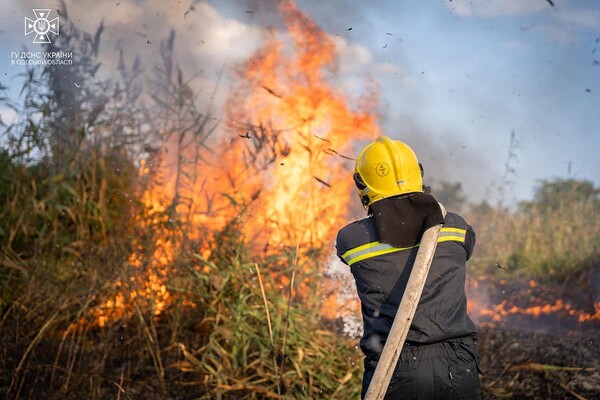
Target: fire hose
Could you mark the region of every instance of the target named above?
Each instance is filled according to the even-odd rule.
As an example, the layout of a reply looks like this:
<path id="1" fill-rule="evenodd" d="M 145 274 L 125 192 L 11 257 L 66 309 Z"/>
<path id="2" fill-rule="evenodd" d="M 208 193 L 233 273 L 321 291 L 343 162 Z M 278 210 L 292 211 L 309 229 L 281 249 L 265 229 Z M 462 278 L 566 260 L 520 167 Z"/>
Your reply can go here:
<path id="1" fill-rule="evenodd" d="M 442 224 L 438 224 L 427 229 L 421 239 L 418 252 L 403 295 L 391 328 L 373 376 L 365 396 L 365 400 L 380 400 L 384 398 L 396 365 L 398 361 L 418 304 L 425 284 L 436 248 Z M 443 205 L 439 204 L 443 216 L 446 217 L 446 211 Z"/>

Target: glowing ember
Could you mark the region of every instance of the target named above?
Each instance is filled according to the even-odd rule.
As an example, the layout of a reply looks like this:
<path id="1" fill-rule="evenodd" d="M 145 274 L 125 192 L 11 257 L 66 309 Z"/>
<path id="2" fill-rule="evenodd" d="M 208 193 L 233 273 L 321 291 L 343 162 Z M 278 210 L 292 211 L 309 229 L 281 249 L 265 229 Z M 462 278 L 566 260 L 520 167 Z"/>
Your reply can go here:
<path id="1" fill-rule="evenodd" d="M 521 285 L 501 279 L 496 281 L 480 276 L 477 280 L 468 280 L 467 285 L 467 291 L 469 295 L 468 310 L 471 317 L 481 326 L 493 326 L 498 325 L 528 330 L 540 330 L 552 332 L 569 332 L 590 325 L 590 329 L 595 329 L 600 321 L 600 303 L 595 303 L 587 308 L 593 307 L 593 310 L 585 310 L 562 298 L 557 298 L 555 293 L 548 288 L 532 280 Z"/>
<path id="2" fill-rule="evenodd" d="M 596 313 L 587 313 L 583 311 L 574 309 L 571 305 L 565 304 L 562 300 L 558 300 L 552 304 L 534 305 L 527 307 L 518 307 L 510 304 L 506 300 L 498 304 L 494 305 L 487 309 L 480 309 L 476 312 L 475 307 L 471 305 L 470 309 L 474 311 L 480 318 L 484 320 L 487 318 L 494 322 L 499 322 L 503 320 L 507 320 L 512 315 L 530 316 L 536 319 L 544 315 L 561 315 L 573 317 L 579 322 L 584 322 L 596 319 L 600 319 L 600 302 L 595 305 Z"/>

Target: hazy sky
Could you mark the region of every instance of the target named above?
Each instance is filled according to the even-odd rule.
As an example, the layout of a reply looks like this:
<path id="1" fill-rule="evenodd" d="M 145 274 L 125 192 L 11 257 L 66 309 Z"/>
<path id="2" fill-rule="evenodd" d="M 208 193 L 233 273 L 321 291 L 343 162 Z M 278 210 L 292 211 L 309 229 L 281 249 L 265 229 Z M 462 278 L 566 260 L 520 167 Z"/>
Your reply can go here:
<path id="1" fill-rule="evenodd" d="M 387 135 L 406 141 L 413 146 L 431 178 L 463 182 L 464 189 L 478 200 L 486 196 L 498 197 L 498 189 L 504 181 L 506 200 L 530 198 L 536 180 L 558 176 L 592 180 L 600 187 L 600 63 L 600 2 L 591 0 L 564 1 L 530 0 L 376 1 L 299 1 L 297 5 L 319 24 L 336 42 L 341 55 L 330 75 L 331 82 L 355 96 L 374 82 L 380 88 L 380 126 Z M 105 72 L 116 67 L 116 48 L 122 48 L 130 61 L 136 53 L 140 55 L 147 71 L 157 62 L 159 45 L 172 27 L 177 31 L 176 54 L 187 73 L 198 73 L 195 85 L 209 95 L 219 72 L 227 72 L 261 45 L 263 28 L 268 25 L 281 28 L 274 17 L 272 1 L 247 1 L 81 0 L 66 2 L 70 18 L 82 28 L 93 32 L 103 18 L 106 27 L 101 54 Z M 0 80 L 11 89 L 11 97 L 18 94 L 19 80 L 12 78 L 26 68 L 11 65 L 11 52 L 37 48 L 30 35 L 24 36 L 24 17 L 34 18 L 32 8 L 52 8 L 51 18 L 58 16 L 59 2 L 51 0 L 4 0 L 0 13 Z M 513 155 L 509 157 L 510 132 L 514 132 Z M 227 81 L 219 89 L 220 98 L 226 98 Z M 6 110 L 0 110 L 6 120 L 12 117 Z M 507 163 L 514 172 L 506 175 Z"/>

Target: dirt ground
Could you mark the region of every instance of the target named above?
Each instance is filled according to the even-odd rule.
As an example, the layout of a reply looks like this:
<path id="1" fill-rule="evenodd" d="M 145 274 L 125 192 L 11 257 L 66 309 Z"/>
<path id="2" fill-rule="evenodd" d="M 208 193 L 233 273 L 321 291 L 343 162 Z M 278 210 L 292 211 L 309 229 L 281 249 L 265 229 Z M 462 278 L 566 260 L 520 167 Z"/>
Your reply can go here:
<path id="1" fill-rule="evenodd" d="M 472 299 L 478 302 L 471 315 L 480 327 L 478 345 L 481 358 L 481 368 L 485 374 L 481 379 L 484 399 L 600 399 L 600 262 L 594 264 L 571 275 L 568 280 L 558 281 L 535 282 L 522 279 L 503 279 L 490 275 L 468 283 L 467 289 Z"/>
<path id="2" fill-rule="evenodd" d="M 597 331 L 593 334 L 580 334 L 574 333 L 569 336 L 555 336 L 547 334 L 500 328 L 485 328 L 480 330 L 480 338 L 478 343 L 481 359 L 481 367 L 484 373 L 481 381 L 485 399 L 600 399 L 600 338 Z"/>

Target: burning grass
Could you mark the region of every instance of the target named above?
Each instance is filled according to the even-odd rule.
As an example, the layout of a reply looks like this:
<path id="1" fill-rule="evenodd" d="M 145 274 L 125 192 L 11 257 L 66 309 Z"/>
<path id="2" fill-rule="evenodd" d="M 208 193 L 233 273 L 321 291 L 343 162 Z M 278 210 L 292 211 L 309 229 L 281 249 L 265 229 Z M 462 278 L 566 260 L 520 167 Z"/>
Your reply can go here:
<path id="1" fill-rule="evenodd" d="M 283 286 L 273 269 L 291 277 L 295 256 L 293 248 L 258 264 L 244 256 L 243 244 L 226 232 L 220 232 L 221 251 L 207 259 L 195 252 L 183 251 L 172 260 L 173 271 L 164 282 L 172 295 L 171 303 L 158 315 L 138 297 L 124 297 L 132 313 L 109 319 L 104 327 L 77 324 L 114 288 L 109 284 L 121 273 L 117 270 L 101 270 L 96 267 L 127 261 L 127 252 L 122 252 L 120 260 L 105 253 L 87 254 L 77 273 L 65 275 L 60 263 L 29 265 L 31 275 L 22 294 L 3 314 L 0 325 L 3 341 L 1 357 L 0 392 L 5 398 L 137 398 L 141 399 L 184 398 L 258 399 L 271 398 L 313 399 L 318 398 L 356 398 L 359 392 L 362 360 L 356 338 L 346 338 L 321 320 L 320 309 L 296 296 L 288 303 L 289 286 Z M 484 398 L 563 398 L 571 393 L 590 399 L 598 393 L 598 326 L 589 321 L 571 326 L 571 332 L 544 327 L 527 314 L 516 319 L 504 314 L 502 322 L 481 329 L 479 344 L 482 359 Z M 557 297 L 568 292 L 565 286 L 546 287 L 542 284 L 520 286 L 513 281 L 488 281 L 485 291 L 511 297 L 521 292 L 522 299 L 550 292 Z M 318 305 L 315 287 L 308 298 Z M 554 328 L 566 322 L 561 319 Z"/>
<path id="2" fill-rule="evenodd" d="M 273 398 L 285 397 L 298 398 L 356 398 L 360 388 L 361 360 L 354 341 L 337 335 L 319 323 L 318 311 L 292 301 L 288 309 L 287 290 L 267 273 L 273 265 L 249 263 L 234 257 L 228 262 L 209 262 L 196 253 L 178 257 L 174 262 L 179 272 L 166 282 L 175 299 L 159 317 L 134 298 L 128 305 L 134 310 L 132 314 L 111 322 L 102 328 L 71 328 L 89 309 L 102 285 L 101 280 L 85 274 L 66 282 L 33 280 L 27 294 L 4 315 L 0 329 L 3 333 L 1 394 L 11 399 L 59 396 L 66 399 L 87 398 L 211 398 L 234 399 Z M 192 260 L 202 268 L 191 267 Z M 259 267 L 263 273 L 259 281 Z"/>
<path id="3" fill-rule="evenodd" d="M 543 283 L 532 280 L 527 281 L 517 278 L 500 278 L 493 276 L 483 276 L 467 281 L 466 290 L 469 298 L 468 311 L 471 318 L 481 326 L 510 329 L 519 329 L 529 332 L 551 332 L 558 336 L 567 336 L 584 334 L 592 335 L 600 331 L 600 299 L 593 279 L 591 279 L 598 268 L 597 264 L 588 271 L 582 270 L 572 272 L 579 277 L 562 283 L 550 282 Z"/>
<path id="4" fill-rule="evenodd" d="M 54 76 L 77 76 L 88 97 L 79 99 L 80 91 L 43 81 L 46 75 L 32 71 L 24 90 L 27 99 L 23 115 L 41 115 L 40 120 L 26 119 L 3 132 L 12 148 L 0 153 L 1 224 L 0 305 L 0 394 L 6 398 L 119 399 L 207 398 L 230 399 L 295 398 L 356 398 L 360 390 L 362 362 L 357 340 L 332 329 L 339 305 L 338 286 L 320 287 L 337 229 L 346 223 L 351 191 L 351 143 L 377 134 L 375 107 L 373 95 L 358 100 L 367 106 L 361 111 L 348 104 L 348 96 L 328 84 L 324 70 L 335 67 L 336 49 L 329 37 L 290 1 L 282 1 L 278 9 L 288 31 L 279 35 L 270 30 L 260 51 L 238 69 L 238 79 L 227 104 L 228 125 L 217 136 L 215 117 L 198 110 L 192 91 L 173 60 L 174 32 L 161 46 L 162 65 L 158 70 L 155 108 L 144 109 L 135 95 L 140 68 L 120 66 L 128 98 L 116 88 L 113 98 L 89 88 L 112 87 L 93 81 L 98 63 L 93 59 L 103 27 L 94 35 L 66 31 L 58 40 L 81 40 L 86 62 Z M 598 252 L 598 215 L 597 196 L 584 202 L 566 202 L 554 210 L 531 204 L 525 213 L 493 208 L 474 210 L 480 251 L 472 263 L 484 276 L 505 268 L 523 282 L 544 274 L 559 278 L 584 269 L 582 262 Z M 508 285 L 486 278 L 477 281 L 488 302 L 473 302 L 483 316 L 491 309 L 491 323 L 482 336 L 484 364 L 494 365 L 484 386 L 487 393 L 509 398 L 535 392 L 518 390 L 511 366 L 547 365 L 597 368 L 585 362 L 590 350 L 568 365 L 542 357 L 529 346 L 530 360 L 490 359 L 495 352 L 511 353 L 503 322 L 520 313 L 520 325 L 532 322 L 531 297 L 538 298 L 541 315 L 563 315 L 597 334 L 597 299 L 570 302 L 537 291 L 546 284 L 536 278 L 537 286 Z M 80 125 L 96 108 L 84 108 L 97 103 L 103 106 L 103 126 Z M 68 115 L 60 99 L 73 99 L 78 108 Z M 547 347 L 560 348 L 561 338 L 543 340 Z M 155 143 L 141 146 L 149 132 L 158 136 Z M 586 387 L 565 383 L 570 390 L 587 394 Z M 23 143 L 49 143 L 50 150 L 41 145 L 23 150 Z M 588 288 L 583 281 L 570 281 L 571 287 Z M 50 96 L 36 87 L 59 91 Z M 134 149 L 146 148 L 143 158 Z M 568 374 L 588 371 L 559 370 Z"/>

